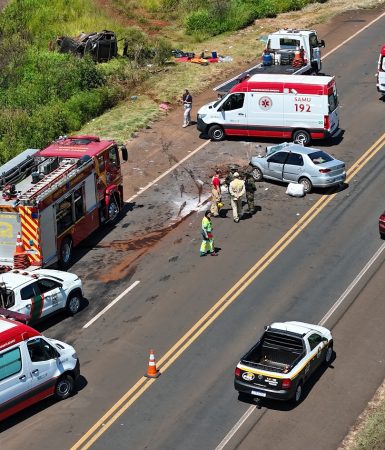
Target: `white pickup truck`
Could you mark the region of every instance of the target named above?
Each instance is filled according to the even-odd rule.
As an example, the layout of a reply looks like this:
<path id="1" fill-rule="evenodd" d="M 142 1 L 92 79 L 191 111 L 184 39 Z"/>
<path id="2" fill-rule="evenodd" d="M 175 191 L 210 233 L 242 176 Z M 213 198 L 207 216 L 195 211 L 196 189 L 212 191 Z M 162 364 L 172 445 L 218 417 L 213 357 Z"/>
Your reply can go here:
<path id="1" fill-rule="evenodd" d="M 324 363 L 329 364 L 333 354 L 333 339 L 330 331 L 322 326 L 300 322 L 290 321 L 291 322 L 275 323 L 265 327 L 265 331 L 259 341 L 242 357 L 235 370 L 234 388 L 240 393 L 246 394 L 258 399 L 264 398 L 280 400 L 293 400 L 297 403 L 301 400 L 303 386 L 312 374 Z"/>
<path id="2" fill-rule="evenodd" d="M 266 74 L 287 74 L 294 75 L 319 73 L 322 67 L 320 47 L 325 47 L 325 42 L 318 39 L 316 31 L 312 30 L 282 29 L 273 33 L 268 36 L 264 53 L 271 55 L 271 64 L 267 64 L 260 62 L 244 72 L 217 86 L 213 89 L 221 94 L 225 94 L 229 92 L 231 88 L 246 77 L 261 73 Z M 303 58 L 303 65 L 293 65 L 295 54 L 299 49 L 302 50 Z"/>
<path id="3" fill-rule="evenodd" d="M 83 296 L 82 289 L 82 283 L 78 276 L 69 272 L 47 269 L 40 269 L 33 271 L 25 271 L 13 270 L 0 275 L 0 314 L 9 317 L 13 317 L 26 323 L 33 323 L 48 315 L 64 310 L 71 315 L 76 314 L 80 309 Z M 16 316 L 11 314 L 16 312 Z"/>

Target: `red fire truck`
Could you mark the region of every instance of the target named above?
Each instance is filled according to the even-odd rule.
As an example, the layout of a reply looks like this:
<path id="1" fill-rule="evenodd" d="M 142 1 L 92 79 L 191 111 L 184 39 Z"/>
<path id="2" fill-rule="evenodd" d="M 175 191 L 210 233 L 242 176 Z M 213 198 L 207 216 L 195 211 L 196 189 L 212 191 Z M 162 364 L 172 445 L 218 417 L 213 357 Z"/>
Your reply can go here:
<path id="1" fill-rule="evenodd" d="M 72 260 L 72 249 L 85 239 L 102 224 L 116 220 L 123 205 L 123 191 L 120 155 L 118 145 L 113 140 L 102 140 L 95 136 L 84 136 L 61 137 L 43 150 L 27 149 L 0 168 L 0 187 L 2 194 L 0 201 L 0 271 L 5 271 L 13 268 L 15 245 L 19 233 L 30 266 L 45 267 L 57 263 L 63 268 L 67 268 Z M 123 145 L 120 150 L 123 160 L 127 161 L 127 150 Z"/>

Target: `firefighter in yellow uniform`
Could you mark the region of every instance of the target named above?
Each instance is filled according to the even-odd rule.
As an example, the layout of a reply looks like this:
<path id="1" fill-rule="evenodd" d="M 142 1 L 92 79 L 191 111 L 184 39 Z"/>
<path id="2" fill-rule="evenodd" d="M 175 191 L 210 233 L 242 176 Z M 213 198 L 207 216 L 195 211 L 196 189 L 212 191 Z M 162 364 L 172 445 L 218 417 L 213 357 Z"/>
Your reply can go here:
<path id="1" fill-rule="evenodd" d="M 213 256 L 217 256 L 214 245 L 213 228 L 211 218 L 211 213 L 208 209 L 205 214 L 202 220 L 201 235 L 202 233 L 202 241 L 200 249 L 200 256 L 205 256 L 208 252 Z"/>

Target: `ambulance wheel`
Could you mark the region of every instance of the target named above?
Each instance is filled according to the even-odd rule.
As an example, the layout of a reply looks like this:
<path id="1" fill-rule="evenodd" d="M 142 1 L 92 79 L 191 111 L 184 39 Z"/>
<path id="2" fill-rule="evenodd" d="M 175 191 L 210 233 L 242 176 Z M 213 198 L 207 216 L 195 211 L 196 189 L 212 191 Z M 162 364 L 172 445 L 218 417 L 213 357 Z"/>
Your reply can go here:
<path id="1" fill-rule="evenodd" d="M 76 291 L 76 292 L 71 293 L 68 298 L 66 304 L 66 310 L 69 315 L 73 315 L 77 314 L 80 309 L 81 306 L 82 296 L 80 292 Z"/>
<path id="2" fill-rule="evenodd" d="M 209 128 L 208 133 L 209 138 L 213 141 L 219 141 L 223 140 L 224 136 L 224 131 L 222 127 L 218 125 L 214 125 Z"/>
<path id="3" fill-rule="evenodd" d="M 57 398 L 61 400 L 67 399 L 73 392 L 74 388 L 74 380 L 71 376 L 66 374 L 59 378 L 56 384 L 54 393 L 56 398 Z"/>
<path id="4" fill-rule="evenodd" d="M 116 196 L 113 196 L 108 206 L 108 219 L 110 222 L 114 222 L 117 218 L 118 217 L 120 212 L 120 208 L 116 198 Z"/>
<path id="5" fill-rule="evenodd" d="M 252 170 L 252 175 L 255 181 L 262 181 L 263 179 L 263 174 L 260 168 L 254 167 Z"/>
<path id="6" fill-rule="evenodd" d="M 66 270 L 70 265 L 72 258 L 72 239 L 69 237 L 65 237 L 61 243 L 59 259 L 59 264 L 60 268 Z"/>
<path id="7" fill-rule="evenodd" d="M 302 397 L 302 381 L 301 381 L 297 384 L 295 392 L 293 399 L 294 403 L 298 404 L 300 401 Z"/>
<path id="8" fill-rule="evenodd" d="M 299 179 L 299 183 L 303 185 L 305 194 L 306 193 L 310 193 L 312 189 L 312 185 L 311 181 L 307 178 L 304 177 Z"/>
<path id="9" fill-rule="evenodd" d="M 310 134 L 305 130 L 296 130 L 293 134 L 293 142 L 297 144 L 300 144 L 305 146 L 309 144 L 311 139 Z"/>

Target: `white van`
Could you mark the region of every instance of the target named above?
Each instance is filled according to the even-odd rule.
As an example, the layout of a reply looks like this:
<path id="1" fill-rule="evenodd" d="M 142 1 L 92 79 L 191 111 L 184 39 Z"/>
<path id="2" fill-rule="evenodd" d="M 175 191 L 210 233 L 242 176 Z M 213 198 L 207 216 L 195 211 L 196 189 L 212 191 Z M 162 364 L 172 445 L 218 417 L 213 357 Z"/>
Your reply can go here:
<path id="1" fill-rule="evenodd" d="M 62 342 L 42 336 L 39 332 L 24 324 L 11 320 L 0 318 L 0 421 L 29 406 L 47 397 L 54 395 L 59 399 L 64 399 L 68 397 L 74 392 L 76 380 L 80 373 L 80 364 L 74 348 Z"/>
<path id="2" fill-rule="evenodd" d="M 379 57 L 378 62 L 378 68 L 376 76 L 377 76 L 377 84 L 376 82 L 377 91 L 385 95 L 385 46 L 384 44 L 381 48 Z"/>
<path id="3" fill-rule="evenodd" d="M 232 88 L 226 96 L 218 101 L 207 104 L 199 109 L 197 119 L 197 129 L 206 134 L 214 141 L 222 140 L 226 136 L 274 137 L 293 141 L 300 144 L 307 145 L 313 139 L 324 139 L 338 134 L 339 130 L 338 100 L 336 86 L 334 77 L 322 76 L 257 74 L 242 80 Z"/>

